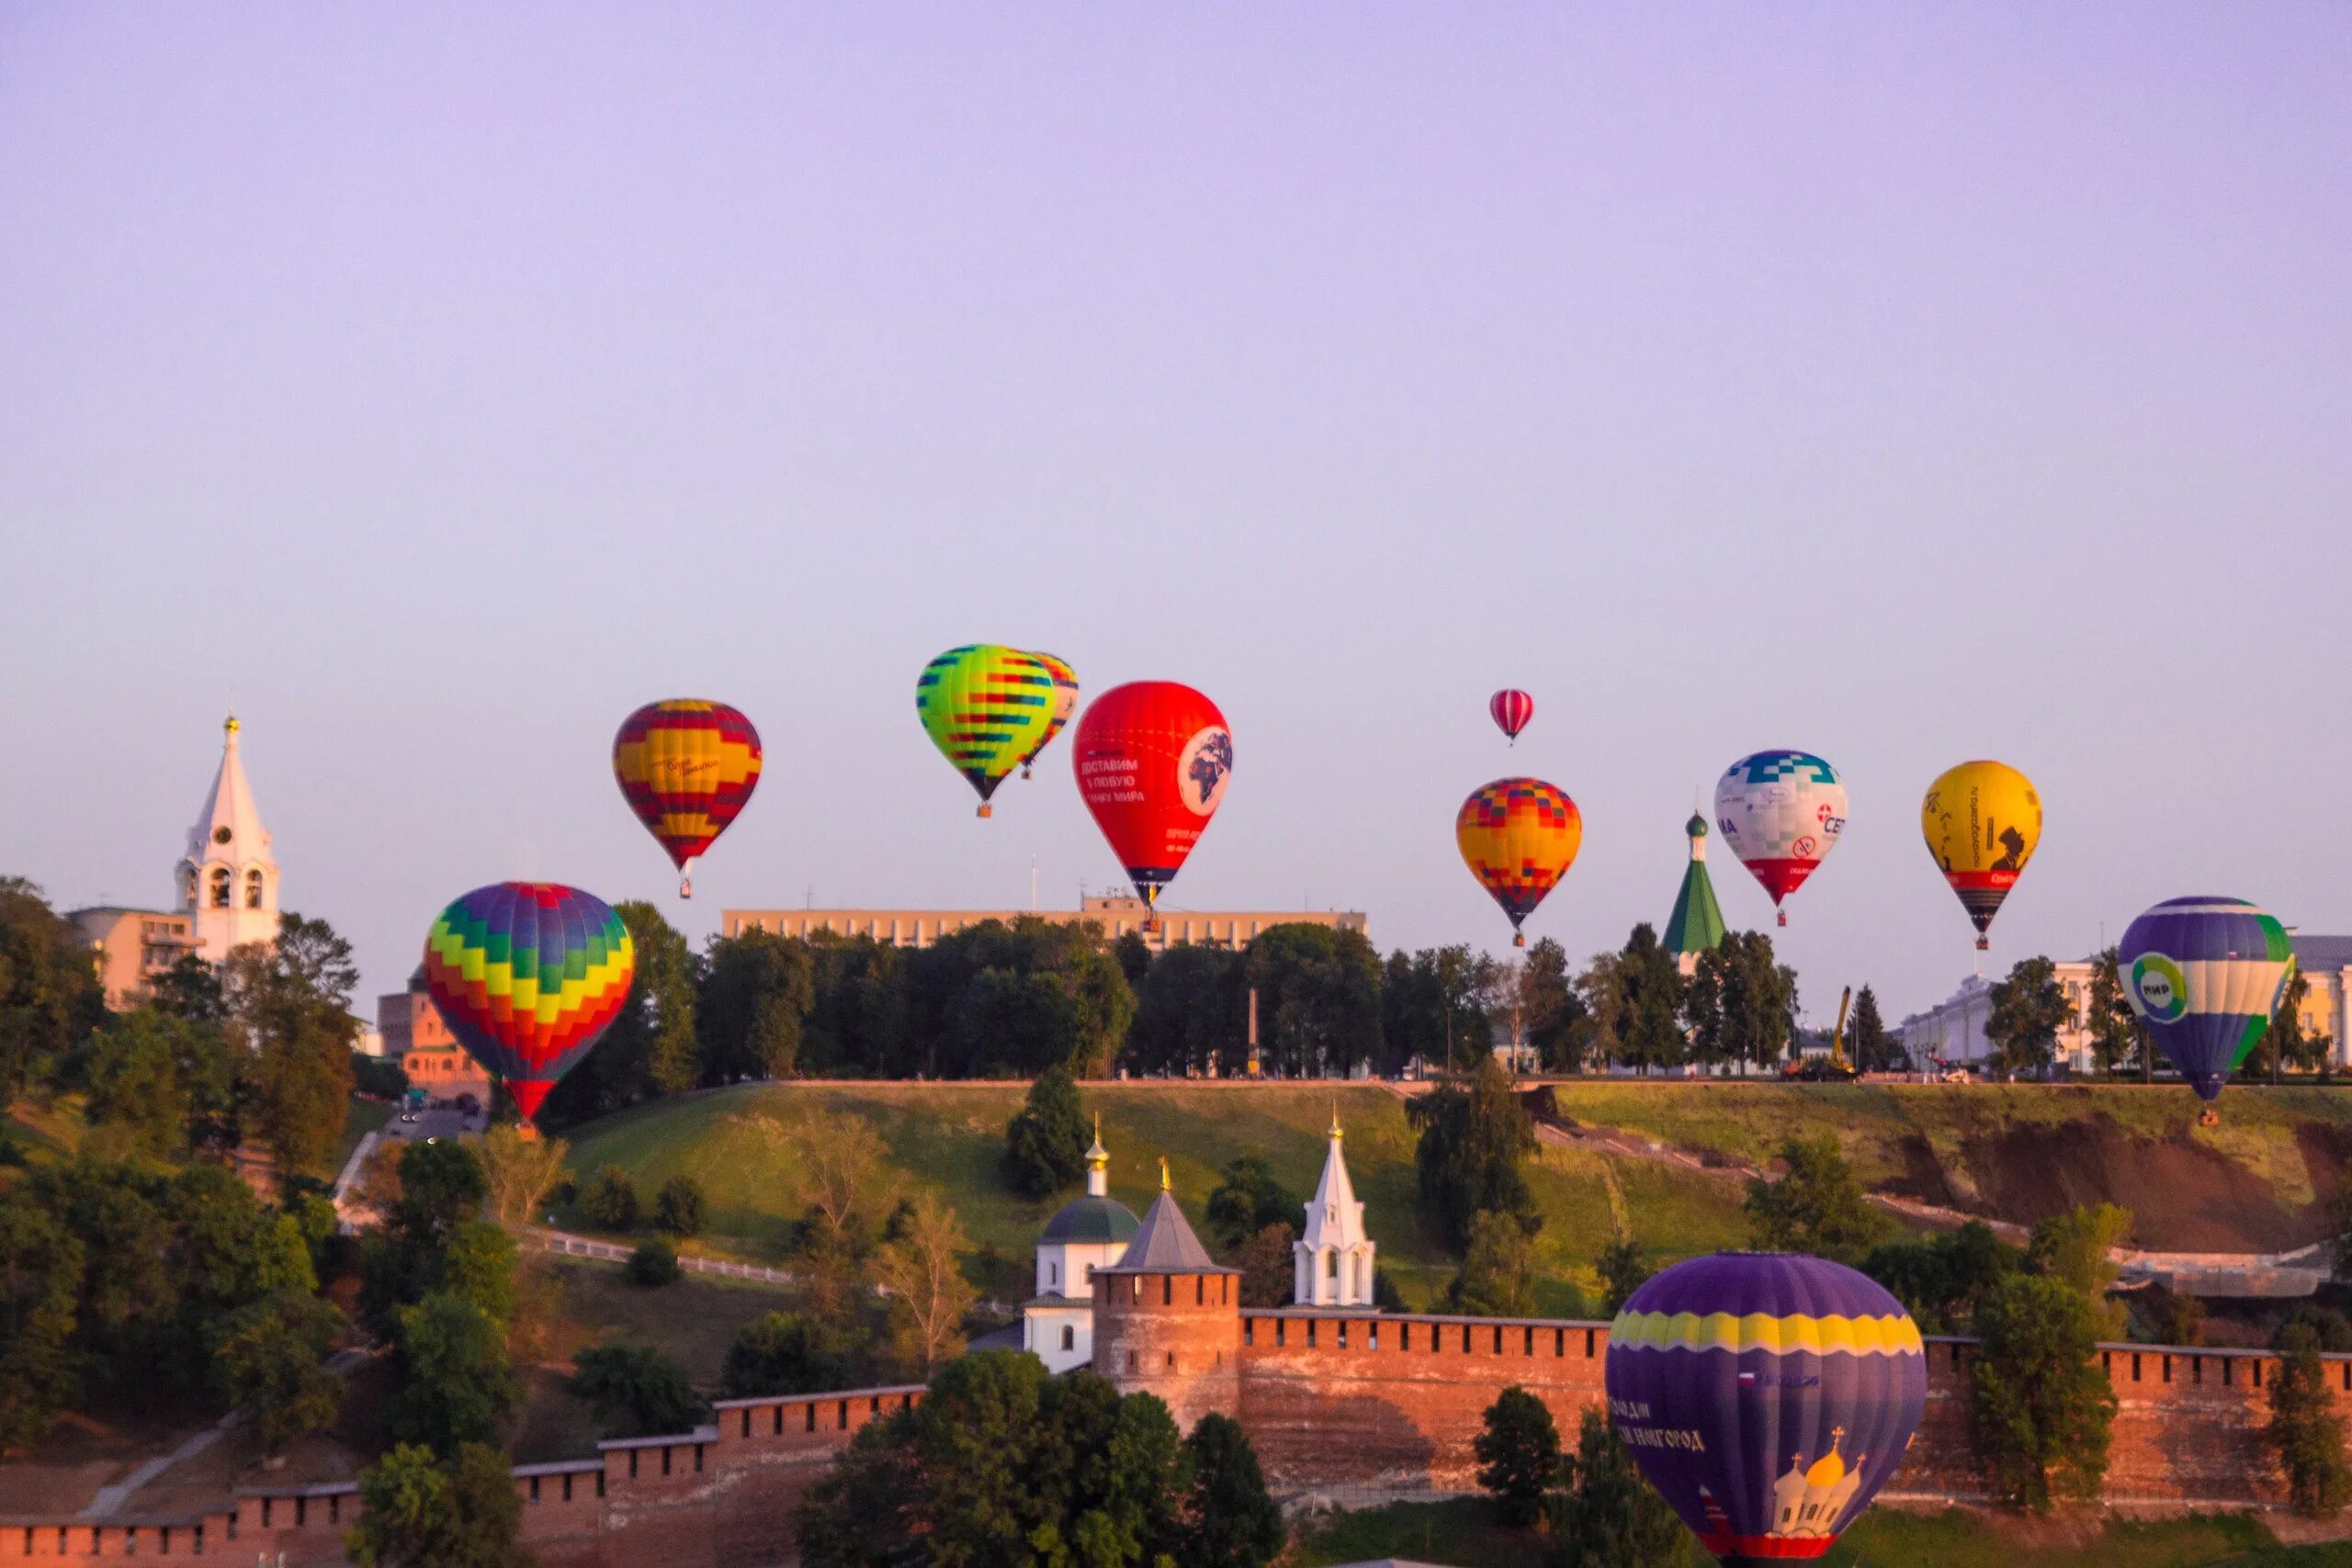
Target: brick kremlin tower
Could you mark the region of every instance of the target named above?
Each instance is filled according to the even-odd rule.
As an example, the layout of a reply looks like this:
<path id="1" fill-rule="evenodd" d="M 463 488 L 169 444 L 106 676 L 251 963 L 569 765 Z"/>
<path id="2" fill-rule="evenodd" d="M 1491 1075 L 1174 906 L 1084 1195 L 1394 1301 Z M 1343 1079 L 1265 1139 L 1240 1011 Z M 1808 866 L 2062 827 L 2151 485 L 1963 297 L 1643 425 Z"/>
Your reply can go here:
<path id="1" fill-rule="evenodd" d="M 1661 942 L 1666 950 L 1674 955 L 1679 969 L 1686 976 L 1692 973 L 1699 953 L 1720 946 L 1726 930 L 1705 863 L 1705 842 L 1709 829 L 1706 819 L 1695 811 L 1685 826 L 1690 843 L 1690 862 Z"/>
<path id="2" fill-rule="evenodd" d="M 1093 1370 L 1125 1393 L 1149 1392 L 1166 1402 L 1180 1429 L 1189 1430 L 1203 1414 L 1238 1409 L 1240 1338 L 1239 1270 L 1216 1264 L 1173 1199 L 1165 1159 L 1161 1161 L 1162 1189 L 1116 1265 L 1093 1269 Z"/>

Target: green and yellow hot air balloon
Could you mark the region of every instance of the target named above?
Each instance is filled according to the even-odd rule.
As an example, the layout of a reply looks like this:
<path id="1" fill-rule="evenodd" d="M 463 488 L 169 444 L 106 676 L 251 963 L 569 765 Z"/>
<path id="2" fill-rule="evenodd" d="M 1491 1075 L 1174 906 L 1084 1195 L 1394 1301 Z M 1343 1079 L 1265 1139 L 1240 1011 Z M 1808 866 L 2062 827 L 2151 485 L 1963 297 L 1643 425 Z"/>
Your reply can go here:
<path id="1" fill-rule="evenodd" d="M 990 797 L 1003 779 L 1040 748 L 1050 734 L 1055 712 L 1056 681 L 1052 671 L 1035 656 L 1003 645 L 976 644 L 954 648 L 931 660 L 918 680 L 917 712 L 931 740 L 980 795 L 979 817 L 991 816 Z"/>

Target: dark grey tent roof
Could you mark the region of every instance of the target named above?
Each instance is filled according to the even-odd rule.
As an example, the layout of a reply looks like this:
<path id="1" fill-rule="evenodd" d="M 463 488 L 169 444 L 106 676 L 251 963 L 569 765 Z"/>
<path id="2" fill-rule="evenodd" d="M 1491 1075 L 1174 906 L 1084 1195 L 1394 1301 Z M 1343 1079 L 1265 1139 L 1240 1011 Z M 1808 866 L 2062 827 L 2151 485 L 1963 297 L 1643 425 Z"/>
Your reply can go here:
<path id="1" fill-rule="evenodd" d="M 1165 1273 L 1238 1273 L 1216 1264 L 1199 1239 L 1170 1191 L 1164 1190 L 1144 1215 L 1140 1226 L 1118 1263 L 1109 1269 L 1097 1269 L 1096 1274 Z"/>

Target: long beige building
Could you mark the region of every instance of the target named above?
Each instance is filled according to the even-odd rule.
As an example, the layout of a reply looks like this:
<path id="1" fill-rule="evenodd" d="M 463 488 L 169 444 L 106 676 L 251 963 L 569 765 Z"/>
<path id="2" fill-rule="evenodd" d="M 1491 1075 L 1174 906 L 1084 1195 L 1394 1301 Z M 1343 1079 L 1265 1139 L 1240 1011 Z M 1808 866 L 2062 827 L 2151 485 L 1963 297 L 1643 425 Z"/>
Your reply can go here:
<path id="1" fill-rule="evenodd" d="M 1110 940 L 1136 931 L 1156 951 L 1176 944 L 1246 947 L 1261 931 L 1274 925 L 1306 923 L 1368 934 L 1367 918 L 1362 911 L 1209 911 L 1160 909 L 1155 931 L 1143 929 L 1150 913 L 1138 898 L 1097 895 L 1083 897 L 1076 910 L 806 908 L 723 909 L 722 932 L 729 938 L 755 929 L 784 936 L 808 937 L 823 931 L 842 936 L 864 936 L 906 947 L 924 947 L 943 937 L 989 920 L 1007 922 L 1029 917 L 1062 923 L 1096 922 Z"/>

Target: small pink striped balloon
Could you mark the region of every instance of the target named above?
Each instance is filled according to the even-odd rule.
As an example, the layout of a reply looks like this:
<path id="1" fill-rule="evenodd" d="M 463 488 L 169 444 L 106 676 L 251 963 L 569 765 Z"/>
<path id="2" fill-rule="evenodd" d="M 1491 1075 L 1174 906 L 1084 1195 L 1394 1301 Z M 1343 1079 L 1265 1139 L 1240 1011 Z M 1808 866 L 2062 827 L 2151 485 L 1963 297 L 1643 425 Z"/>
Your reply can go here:
<path id="1" fill-rule="evenodd" d="M 1533 700 L 1527 692 L 1517 689 L 1504 689 L 1495 693 L 1489 699 L 1489 712 L 1495 723 L 1514 744 L 1516 737 L 1532 719 L 1534 709 Z"/>

